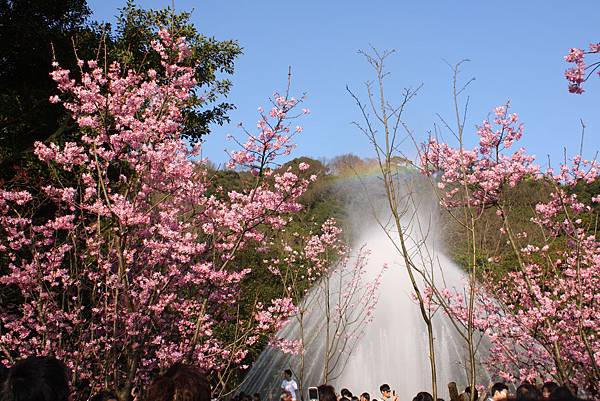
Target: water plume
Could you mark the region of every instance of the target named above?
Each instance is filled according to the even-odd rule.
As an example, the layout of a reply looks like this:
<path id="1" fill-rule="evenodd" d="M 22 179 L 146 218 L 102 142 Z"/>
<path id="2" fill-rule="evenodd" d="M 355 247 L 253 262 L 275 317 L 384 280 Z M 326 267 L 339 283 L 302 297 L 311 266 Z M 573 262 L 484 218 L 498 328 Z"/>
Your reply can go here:
<path id="1" fill-rule="evenodd" d="M 387 265 L 378 294 L 379 298 L 372 321 L 353 345 L 352 352 L 344 357 L 344 361 L 331 376 L 330 382 L 338 391 L 345 387 L 357 395 L 365 391 L 370 393 L 372 398 L 380 398 L 379 386 L 387 382 L 403 401 L 412 399 L 418 391 L 431 391 L 431 380 L 427 328 L 422 319 L 402 256 L 392 242 L 397 239 L 397 230 L 390 214 L 381 178 L 371 172 L 339 183 L 338 189 L 345 202 L 348 219 L 345 225 L 351 232 L 355 249 L 364 243 L 371 253 L 366 265 L 366 280 L 372 279 Z M 463 288 L 466 274 L 444 254 L 439 227 L 437 201 L 429 183 L 409 169 L 400 168 L 397 177 L 403 188 L 399 201 L 403 215 L 401 220 L 410 256 L 416 265 L 425 271 L 438 287 Z M 296 372 L 306 400 L 308 387 L 322 384 L 325 321 L 320 308 L 310 308 L 303 327 L 293 318 L 277 335 L 282 338 L 297 339 L 301 328 L 307 337 L 317 339 L 305 347 L 304 367 L 299 356 L 288 355 L 267 346 L 248 373 L 241 389 L 247 393 L 261 392 L 263 399 L 278 399 L 283 370 L 289 368 Z M 438 396 L 448 399 L 446 384 L 451 381 L 466 385 L 468 381 L 467 354 L 464 342 L 441 309 L 432 317 L 436 354 Z M 487 383 L 489 377 L 483 368 L 478 367 L 478 383 Z M 315 302 L 316 291 L 310 291 L 304 302 Z"/>

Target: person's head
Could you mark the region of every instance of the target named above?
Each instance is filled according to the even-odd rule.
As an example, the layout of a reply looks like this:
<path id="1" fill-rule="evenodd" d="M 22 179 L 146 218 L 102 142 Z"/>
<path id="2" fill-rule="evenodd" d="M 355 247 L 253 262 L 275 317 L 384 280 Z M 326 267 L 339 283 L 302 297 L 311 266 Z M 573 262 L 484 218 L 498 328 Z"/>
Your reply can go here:
<path id="1" fill-rule="evenodd" d="M 431 394 L 427 392 L 419 392 L 413 399 L 413 401 L 433 401 L 433 398 Z"/>
<path id="2" fill-rule="evenodd" d="M 115 393 L 111 391 L 106 390 L 97 393 L 89 399 L 91 400 L 89 401 L 118 401 L 118 397 Z"/>
<path id="3" fill-rule="evenodd" d="M 284 369 L 284 378 L 287 380 L 291 380 L 292 378 L 292 371 L 290 369 L 286 369 L 285 371 Z"/>
<path id="4" fill-rule="evenodd" d="M 360 401 L 370 401 L 370 394 L 366 392 L 365 392 L 363 393 L 362 393 L 360 397 Z"/>
<path id="5" fill-rule="evenodd" d="M 254 395 L 252 397 L 253 400 L 256 401 L 260 401 L 261 397 L 260 398 L 260 393 L 256 392 L 258 393 L 254 393 Z"/>
<path id="6" fill-rule="evenodd" d="M 349 400 L 351 400 L 353 396 L 351 392 L 346 388 L 343 388 L 340 393 L 341 396 Z"/>
<path id="7" fill-rule="evenodd" d="M 211 392 L 209 383 L 203 371 L 193 366 L 177 363 L 171 367 L 161 376 L 154 381 L 147 390 L 146 401 L 210 401 L 211 397 Z"/>
<path id="8" fill-rule="evenodd" d="M 281 395 L 280 400 L 283 401 L 292 401 L 292 395 L 290 391 L 284 390 Z"/>
<path id="9" fill-rule="evenodd" d="M 542 387 L 542 395 L 543 399 L 547 400 L 549 399 L 551 394 L 555 389 L 559 387 L 557 383 L 550 381 L 545 383 L 544 383 Z"/>
<path id="10" fill-rule="evenodd" d="M 541 398 L 541 394 L 537 388 L 537 387 L 530 383 L 524 382 L 517 388 L 516 393 L 516 401 L 537 401 Z"/>
<path id="11" fill-rule="evenodd" d="M 472 392 L 471 386 L 467 386 L 465 389 L 464 393 L 466 394 L 467 400 L 470 400 L 471 398 L 471 390 Z M 477 389 L 475 387 L 473 390 L 473 400 L 477 401 L 479 398 L 479 394 Z"/>
<path id="12" fill-rule="evenodd" d="M 577 399 L 569 389 L 565 386 L 557 386 L 551 393 L 549 397 L 549 401 L 574 401 Z"/>
<path id="13" fill-rule="evenodd" d="M 504 383 L 499 382 L 497 383 L 496 383 L 492 386 L 490 391 L 491 397 L 494 401 L 498 401 L 505 400 L 508 398 L 508 386 Z"/>
<path id="14" fill-rule="evenodd" d="M 382 384 L 380 387 L 380 391 L 383 397 L 385 398 L 389 398 L 391 394 L 391 389 L 389 385 L 387 384 Z"/>
<path id="15" fill-rule="evenodd" d="M 65 364 L 53 357 L 47 356 L 38 357 L 33 356 L 17 362 L 7 373 L 1 393 L 3 393 L 3 401 L 67 401 L 70 393 L 68 378 L 68 372 Z"/>
<path id="16" fill-rule="evenodd" d="M 337 401 L 337 397 L 336 396 L 334 387 L 330 385 L 325 384 L 321 384 L 323 385 L 318 386 L 319 401 Z"/>

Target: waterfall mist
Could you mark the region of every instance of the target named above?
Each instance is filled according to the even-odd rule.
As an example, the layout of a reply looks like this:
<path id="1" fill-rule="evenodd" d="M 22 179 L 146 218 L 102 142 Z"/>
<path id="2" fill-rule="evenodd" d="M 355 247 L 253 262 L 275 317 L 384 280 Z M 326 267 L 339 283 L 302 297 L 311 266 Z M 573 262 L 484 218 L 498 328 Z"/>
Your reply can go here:
<path id="1" fill-rule="evenodd" d="M 370 252 L 366 266 L 365 280 L 373 279 L 380 273 L 383 266 L 387 265 L 377 294 L 379 298 L 372 321 L 353 345 L 352 352 L 342 356 L 343 361 L 328 381 L 339 391 L 346 387 L 356 396 L 365 391 L 370 393 L 372 399 L 381 399 L 379 385 L 387 383 L 396 391 L 401 401 L 410 400 L 420 391 L 431 391 L 431 378 L 427 329 L 419 310 L 418 302 L 412 298 L 414 293 L 402 256 L 391 240 L 398 241 L 396 225 L 391 216 L 381 178 L 373 176 L 341 181 L 337 187 L 343 198 L 348 218 L 345 226 L 350 229 L 354 250 L 364 244 Z M 444 254 L 439 227 L 437 200 L 429 182 L 407 169 L 399 170 L 398 180 L 402 189 L 398 202 L 403 213 L 401 220 L 409 252 L 415 265 L 425 268 L 438 287 L 464 288 L 465 273 Z M 299 356 L 285 354 L 278 350 L 268 347 L 263 351 L 248 373 L 240 390 L 248 393 L 260 392 L 264 400 L 273 400 L 279 397 L 283 370 L 289 368 L 293 370 L 306 400 L 308 387 L 322 385 L 325 321 L 321 307 L 309 307 L 302 329 L 306 337 L 316 339 L 305 348 L 304 369 Z M 433 317 L 437 372 L 438 397 L 449 399 L 446 384 L 454 380 L 464 387 L 468 382 L 468 355 L 464 341 L 448 319 L 440 309 Z M 297 339 L 301 328 L 297 320 L 293 318 L 277 335 L 282 338 Z M 478 367 L 478 382 L 487 384 L 489 377 L 484 369 Z M 319 302 L 317 291 L 310 291 L 304 302 Z"/>

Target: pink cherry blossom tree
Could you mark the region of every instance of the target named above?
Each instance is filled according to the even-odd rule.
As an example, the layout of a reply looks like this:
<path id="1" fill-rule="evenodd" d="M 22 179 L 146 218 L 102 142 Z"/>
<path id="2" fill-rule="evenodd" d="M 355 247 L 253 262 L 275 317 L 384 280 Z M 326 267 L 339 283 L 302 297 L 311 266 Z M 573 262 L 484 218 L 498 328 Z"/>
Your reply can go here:
<path id="1" fill-rule="evenodd" d="M 270 267 L 281 279 L 288 291 L 288 295 L 298 306 L 297 311 L 289 323 L 297 326 L 294 338 L 274 338 L 271 343 L 286 352 L 297 356 L 295 373 L 299 381 L 299 386 L 301 393 L 306 377 L 317 378 L 318 382 L 326 383 L 336 379 L 346 365 L 358 341 L 363 335 L 374 316 L 374 311 L 378 301 L 378 289 L 381 283 L 383 268 L 375 277 L 369 278 L 366 270 L 369 251 L 364 246 L 353 252 L 345 243 L 342 232 L 334 219 L 327 219 L 315 234 L 304 238 L 294 236 L 282 245 L 282 254 L 269 260 Z M 318 360 L 322 371 L 317 374 L 307 371 L 307 357 L 310 361 Z M 302 282 L 308 282 L 310 286 L 303 286 Z"/>
<path id="2" fill-rule="evenodd" d="M 465 149 L 460 142 L 456 148 L 432 138 L 424 147 L 420 163 L 425 173 L 436 176 L 441 194 L 441 206 L 448 210 L 459 210 L 467 207 L 480 212 L 493 209 L 516 262 L 512 272 L 500 280 L 484 275 L 475 289 L 473 309 L 460 291 L 445 289 L 435 293 L 446 311 L 462 322 L 472 321 L 473 326 L 487 337 L 491 343 L 489 367 L 504 379 L 517 382 L 525 380 L 555 380 L 567 386 L 575 386 L 599 400 L 600 364 L 598 326 L 600 322 L 600 305 L 597 288 L 600 275 L 599 246 L 593 225 L 596 218 L 595 205 L 582 202 L 573 189 L 580 184 L 589 185 L 597 179 L 600 170 L 596 161 L 583 159 L 579 154 L 560 166 L 558 173 L 551 169 L 542 172 L 523 148 L 512 151 L 512 146 L 522 138 L 523 127 L 515 113 L 510 113 L 507 105 L 495 108 L 493 121 L 485 120 L 478 129 L 479 145 L 472 149 Z M 535 237 L 525 232 L 515 232 L 515 216 L 505 192 L 529 180 L 534 180 L 549 186 L 552 190 L 548 199 L 536 205 L 532 221 L 541 234 Z M 493 250 L 487 250 L 491 255 L 489 263 L 497 263 L 502 255 L 493 255 Z"/>
<path id="3" fill-rule="evenodd" d="M 129 398 L 132 388 L 147 383 L 153 373 L 179 360 L 196 364 L 213 373 L 215 397 L 225 392 L 233 369 L 242 367 L 249 347 L 260 338 L 276 332 L 297 309 L 290 297 L 277 298 L 263 304 L 257 302 L 250 318 L 240 318 L 236 306 L 241 296 L 241 284 L 253 266 L 243 264 L 236 256 L 247 249 L 269 252 L 272 235 L 282 229 L 302 207 L 298 200 L 314 177 L 304 177 L 304 171 L 274 171 L 278 158 L 291 152 L 294 132 L 288 125 L 301 101 L 286 95 L 275 95 L 270 111 L 261 113 L 256 129 L 247 132 L 248 136 L 231 155 L 230 167 L 250 170 L 254 178 L 244 189 L 228 192 L 211 186 L 211 177 L 203 161 L 198 159 L 200 146 L 190 148 L 182 137 L 182 108 L 187 105 L 194 82 L 193 68 L 186 63 L 190 52 L 185 41 L 162 30 L 152 47 L 162 61 L 162 69 L 139 72 L 124 69 L 116 62 L 102 69 L 95 60 L 79 61 L 81 80 L 77 81 L 56 63 L 52 76 L 60 92 L 49 100 L 63 104 L 80 126 L 81 136 L 78 142 L 35 144 L 35 154 L 46 164 L 51 178 L 33 195 L 31 190 L 0 188 L 0 252 L 6 261 L 0 280 L 2 293 L 11 293 L 15 303 L 0 311 L 0 354 L 5 365 L 32 354 L 52 354 L 64 360 L 71 370 L 73 384 L 88 383 L 89 392 L 105 388 L 117 389 L 122 400 Z M 78 392 L 74 399 L 86 399 L 84 392 Z"/>

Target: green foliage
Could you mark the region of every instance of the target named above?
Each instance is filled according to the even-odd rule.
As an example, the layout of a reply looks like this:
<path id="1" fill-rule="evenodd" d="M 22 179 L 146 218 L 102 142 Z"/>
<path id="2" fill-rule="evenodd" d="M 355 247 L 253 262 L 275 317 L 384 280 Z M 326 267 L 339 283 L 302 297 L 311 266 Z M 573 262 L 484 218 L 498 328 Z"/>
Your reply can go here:
<path id="1" fill-rule="evenodd" d="M 61 132 L 67 129 L 66 114 L 61 106 L 49 103 L 48 99 L 55 91 L 55 86 L 49 75 L 54 57 L 61 60 L 66 69 L 76 70 L 76 61 L 73 47 L 81 48 L 84 56 L 97 42 L 97 37 L 92 29 L 85 24 L 90 12 L 85 0 L 1 0 L 0 5 L 0 83 L 0 160 L 3 173 L 8 164 L 21 158 L 23 152 L 30 150 L 35 141 L 48 139 L 54 132 Z"/>
<path id="2" fill-rule="evenodd" d="M 502 221 L 496 214 L 496 208 L 488 208 L 479 212 L 475 222 L 475 265 L 478 274 L 488 273 L 497 276 L 501 276 L 517 268 L 517 261 L 514 253 L 507 242 L 507 236 L 501 233 Z M 534 215 L 535 204 L 546 200 L 550 189 L 546 182 L 533 180 L 522 182 L 514 188 L 506 188 L 502 194 L 501 201 L 505 206 L 511 225 L 516 233 L 526 232 L 531 236 L 537 236 L 539 231 L 531 219 Z M 460 266 L 467 268 L 471 265 L 473 256 L 472 243 L 467 228 L 461 225 L 466 221 L 466 211 L 461 209 L 453 209 L 452 213 L 454 217 L 442 211 L 441 218 L 443 225 L 442 231 L 449 254 Z M 494 261 L 488 260 L 493 257 L 498 257 Z"/>
<path id="3" fill-rule="evenodd" d="M 506 188 L 502 194 L 501 201 L 504 206 L 509 223 L 516 237 L 517 244 L 520 248 L 530 244 L 544 243 L 543 234 L 538 225 L 531 221 L 535 214 L 535 208 L 536 204 L 550 201 L 550 193 L 556 190 L 551 183 L 543 180 L 528 180 L 520 183 L 515 188 Z M 501 232 L 502 222 L 495 212 L 495 208 L 490 208 L 482 211 L 476 220 L 475 229 L 476 268 L 479 275 L 484 274 L 494 277 L 501 277 L 519 268 L 516 256 L 509 243 L 506 235 Z M 466 228 L 461 225 L 461 218 L 464 219 L 464 211 L 457 209 L 452 211 L 456 219 L 451 217 L 448 213 L 442 212 L 442 231 L 449 255 L 462 267 L 467 268 L 472 262 L 472 244 Z M 564 189 L 576 194 L 580 200 L 587 204 L 592 204 L 591 197 L 598 193 L 599 183 L 586 184 L 580 183 L 577 187 Z M 558 237 L 551 240 L 552 249 L 558 252 L 566 247 L 567 238 Z M 593 234 L 596 229 L 597 221 L 584 214 L 584 226 Z"/>
<path id="4" fill-rule="evenodd" d="M 192 142 L 196 142 L 210 132 L 210 124 L 222 124 L 229 121 L 226 113 L 235 107 L 226 101 L 216 104 L 222 96 L 227 96 L 232 84 L 229 79 L 220 77 L 234 74 L 234 60 L 241 54 L 241 48 L 235 40 L 218 41 L 214 38 L 203 36 L 191 22 L 191 12 L 176 12 L 170 8 L 158 10 L 146 10 L 137 6 L 133 0 L 129 0 L 121 11 L 114 32 L 109 25 L 104 27 L 106 34 L 109 52 L 108 58 L 119 62 L 126 68 L 137 70 L 157 69 L 160 61 L 157 55 L 150 52 L 152 40 L 156 38 L 157 30 L 167 29 L 174 38 L 185 37 L 192 52 L 189 63 L 195 66 L 195 78 L 198 83 L 186 109 L 184 109 L 185 121 L 184 135 Z"/>
<path id="5" fill-rule="evenodd" d="M 221 41 L 201 35 L 191 21 L 191 14 L 168 9 L 158 10 L 144 10 L 129 0 L 121 10 L 114 29 L 108 24 L 89 22 L 90 11 L 85 0 L 0 0 L 0 111 L 0 165 L 2 172 L 0 179 L 11 179 L 33 161 L 31 149 L 35 141 L 50 141 L 58 143 L 77 140 L 80 132 L 61 105 L 51 104 L 48 100 L 56 91 L 54 82 L 50 79 L 51 64 L 54 59 L 76 76 L 78 72 L 77 59 L 98 59 L 101 66 L 117 61 L 125 68 L 140 70 L 159 67 L 160 59 L 149 50 L 158 29 L 167 28 L 173 37 L 186 37 L 193 51 L 190 61 L 195 67 L 196 88 L 184 111 L 184 136 L 194 143 L 210 132 L 211 125 L 228 122 L 227 112 L 234 108 L 233 104 L 219 100 L 230 91 L 231 83 L 226 77 L 234 73 L 234 61 L 241 53 L 241 47 L 233 40 Z"/>

